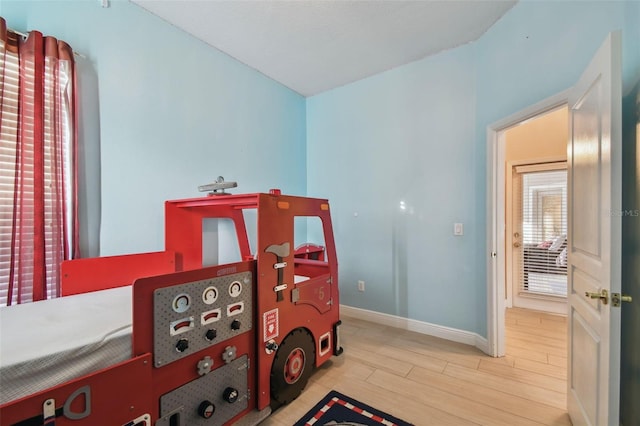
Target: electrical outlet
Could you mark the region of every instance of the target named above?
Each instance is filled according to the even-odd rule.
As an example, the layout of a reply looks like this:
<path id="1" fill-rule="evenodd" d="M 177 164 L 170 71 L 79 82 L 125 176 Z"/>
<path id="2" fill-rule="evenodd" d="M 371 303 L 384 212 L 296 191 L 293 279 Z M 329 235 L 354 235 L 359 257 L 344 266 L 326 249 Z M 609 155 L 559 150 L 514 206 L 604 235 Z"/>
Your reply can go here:
<path id="1" fill-rule="evenodd" d="M 365 290 L 365 282 L 361 280 L 359 280 L 358 283 L 358 289 L 360 292 L 364 292 Z"/>

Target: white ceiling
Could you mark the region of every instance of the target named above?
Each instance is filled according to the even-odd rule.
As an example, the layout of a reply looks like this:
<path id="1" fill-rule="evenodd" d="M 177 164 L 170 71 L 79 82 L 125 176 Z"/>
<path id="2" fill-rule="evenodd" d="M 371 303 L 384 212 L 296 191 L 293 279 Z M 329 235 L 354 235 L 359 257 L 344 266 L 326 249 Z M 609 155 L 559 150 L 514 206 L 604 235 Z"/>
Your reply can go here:
<path id="1" fill-rule="evenodd" d="M 286 1 L 264 0 L 260 1 L 232 0 L 130 0 L 135 3 L 232 57 L 305 96 L 311 96 L 469 42 L 476 40 L 515 4 L 517 0 L 485 0 L 411 1 L 389 0 L 366 1 L 362 0 L 298 0 Z"/>

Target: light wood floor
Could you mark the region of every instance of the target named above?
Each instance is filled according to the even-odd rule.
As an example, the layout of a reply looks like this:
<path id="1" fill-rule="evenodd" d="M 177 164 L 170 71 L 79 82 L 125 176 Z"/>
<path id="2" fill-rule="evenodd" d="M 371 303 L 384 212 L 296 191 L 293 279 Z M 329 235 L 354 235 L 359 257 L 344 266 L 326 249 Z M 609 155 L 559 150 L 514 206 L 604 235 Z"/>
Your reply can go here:
<path id="1" fill-rule="evenodd" d="M 506 320 L 507 354 L 504 358 L 490 358 L 476 348 L 420 334 L 383 326 L 348 317 L 342 317 L 341 337 L 344 353 L 316 371 L 300 397 L 290 404 L 277 410 L 262 425 L 291 426 L 328 392 L 333 389 L 416 425 L 571 425 L 566 409 L 566 317 L 518 309 L 508 309 Z"/>

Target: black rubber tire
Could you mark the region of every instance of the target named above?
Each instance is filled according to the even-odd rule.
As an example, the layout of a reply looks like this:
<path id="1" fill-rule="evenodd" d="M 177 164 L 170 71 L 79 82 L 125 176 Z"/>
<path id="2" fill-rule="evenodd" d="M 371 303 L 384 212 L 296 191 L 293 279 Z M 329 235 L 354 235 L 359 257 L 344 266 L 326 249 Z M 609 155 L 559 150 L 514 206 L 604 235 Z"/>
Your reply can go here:
<path id="1" fill-rule="evenodd" d="M 309 332 L 302 328 L 298 328 L 291 332 L 283 341 L 279 346 L 275 356 L 271 371 L 271 405 L 274 409 L 279 406 L 289 403 L 298 397 L 306 385 L 314 369 L 315 361 L 315 347 L 314 342 Z"/>

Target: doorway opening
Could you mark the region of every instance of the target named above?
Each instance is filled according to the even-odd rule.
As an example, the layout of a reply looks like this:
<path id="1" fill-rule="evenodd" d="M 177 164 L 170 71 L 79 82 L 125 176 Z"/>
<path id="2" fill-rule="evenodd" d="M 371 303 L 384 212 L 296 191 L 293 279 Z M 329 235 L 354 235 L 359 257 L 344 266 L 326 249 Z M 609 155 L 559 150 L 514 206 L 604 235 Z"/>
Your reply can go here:
<path id="1" fill-rule="evenodd" d="M 505 317 L 506 309 L 516 307 L 556 313 L 566 312 L 566 298 L 547 294 L 537 294 L 537 290 L 545 286 L 530 286 L 531 279 L 535 277 L 539 282 L 552 281 L 546 288 L 554 288 L 558 274 L 542 274 L 536 269 L 531 268 L 531 262 L 524 262 L 524 246 L 540 245 L 546 241 L 537 241 L 529 236 L 523 238 L 522 223 L 515 223 L 522 219 L 514 218 L 514 171 L 524 173 L 546 168 L 564 167 L 567 158 L 568 112 L 568 91 L 564 91 L 518 112 L 490 126 L 487 133 L 488 177 L 488 210 L 489 222 L 487 238 L 491 256 L 495 259 L 487 268 L 489 325 L 488 336 L 490 354 L 494 356 L 504 356 L 506 352 Z M 529 191 L 530 206 L 544 210 L 545 194 L 552 196 L 546 202 L 549 211 L 555 209 L 557 191 L 550 188 L 556 184 L 540 185 L 534 183 Z M 560 219 L 559 228 L 549 223 L 549 234 L 559 231 L 561 236 L 567 224 Z M 519 251 L 515 250 L 514 244 L 523 248 Z M 543 228 L 541 239 L 545 237 Z"/>

